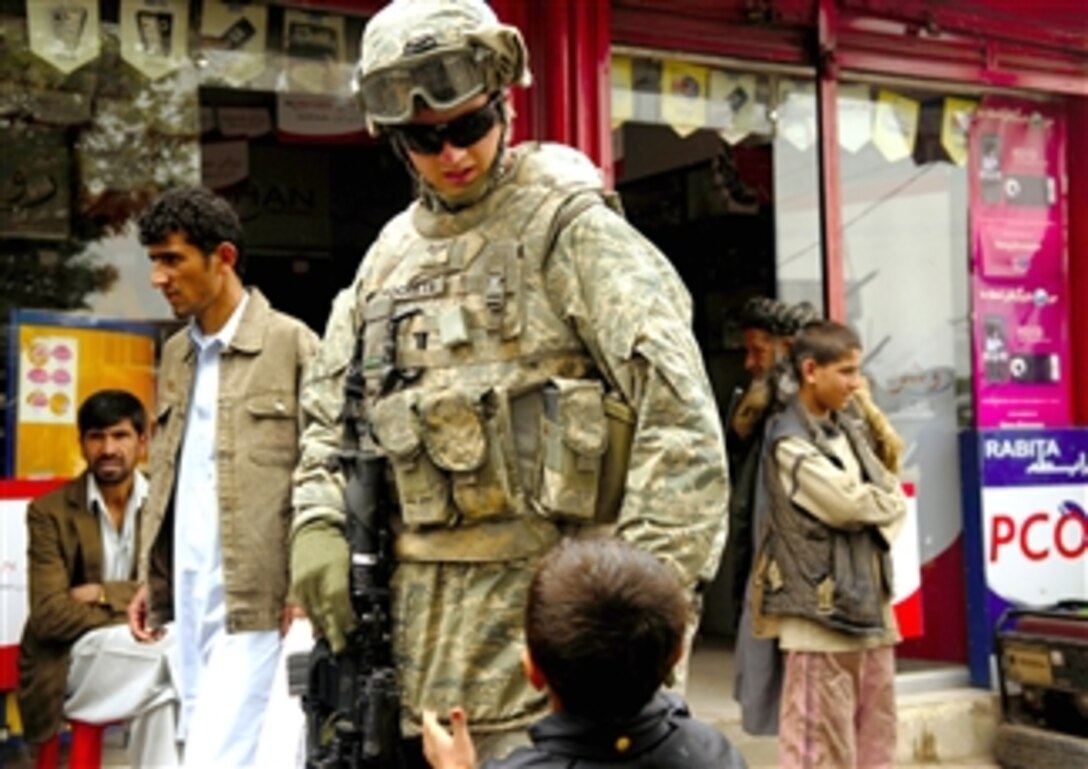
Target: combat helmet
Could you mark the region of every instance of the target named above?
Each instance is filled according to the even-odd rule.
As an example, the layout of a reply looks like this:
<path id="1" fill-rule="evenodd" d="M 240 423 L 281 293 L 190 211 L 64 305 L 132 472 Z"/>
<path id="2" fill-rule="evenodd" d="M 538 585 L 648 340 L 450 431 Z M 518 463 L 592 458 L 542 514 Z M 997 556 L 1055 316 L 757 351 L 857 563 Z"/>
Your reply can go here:
<path id="1" fill-rule="evenodd" d="M 451 109 L 482 93 L 494 93 L 512 85 L 527 86 L 530 82 L 527 51 L 521 34 L 515 27 L 501 23 L 485 0 L 394 0 L 369 21 L 364 30 L 361 46 L 361 58 L 356 68 L 355 89 L 364 109 L 369 129 L 375 136 L 385 127 L 411 122 L 419 99 L 436 112 Z"/>

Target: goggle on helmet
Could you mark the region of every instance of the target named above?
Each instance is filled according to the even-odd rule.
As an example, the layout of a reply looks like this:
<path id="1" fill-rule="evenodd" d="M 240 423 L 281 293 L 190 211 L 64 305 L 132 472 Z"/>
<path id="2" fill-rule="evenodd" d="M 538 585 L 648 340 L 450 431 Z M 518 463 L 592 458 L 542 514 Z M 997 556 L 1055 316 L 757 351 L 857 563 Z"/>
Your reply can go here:
<path id="1" fill-rule="evenodd" d="M 394 125 L 410 122 L 414 116 L 417 97 L 435 112 L 454 108 L 481 93 L 494 91 L 506 85 L 493 76 L 492 53 L 481 46 L 470 49 L 436 49 L 414 56 L 406 56 L 394 64 L 363 75 L 357 71 L 356 90 L 368 120 L 380 125 Z"/>
<path id="2" fill-rule="evenodd" d="M 501 23 L 485 0 L 394 0 L 370 20 L 363 32 L 360 60 L 353 83 L 372 133 L 383 127 L 411 122 L 419 102 L 437 111 L 451 109 L 484 92 L 493 93 L 513 85 L 527 86 L 531 80 L 523 38 L 515 27 Z"/>

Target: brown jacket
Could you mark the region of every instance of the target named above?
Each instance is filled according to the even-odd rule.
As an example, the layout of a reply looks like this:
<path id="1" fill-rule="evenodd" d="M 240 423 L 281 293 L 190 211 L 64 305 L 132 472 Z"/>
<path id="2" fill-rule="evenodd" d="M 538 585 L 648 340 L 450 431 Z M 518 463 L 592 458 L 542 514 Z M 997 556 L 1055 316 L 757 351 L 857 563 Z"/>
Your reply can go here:
<path id="1" fill-rule="evenodd" d="M 228 632 L 277 629 L 288 590 L 288 530 L 291 519 L 291 476 L 298 457 L 298 392 L 305 368 L 317 344 L 317 336 L 299 320 L 273 310 L 258 290 L 250 289 L 250 297 L 233 339 L 221 354 L 216 436 L 217 485 Z M 188 329 L 182 329 L 165 343 L 161 362 L 155 428 L 150 451 L 150 491 L 141 516 L 139 578 L 149 586 L 150 624 L 157 627 L 173 619 L 174 498 L 181 444 L 184 437 L 195 370 L 195 355 Z"/>
<path id="2" fill-rule="evenodd" d="M 29 615 L 22 635 L 19 664 L 20 670 L 19 705 L 27 741 L 36 744 L 49 739 L 61 726 L 71 647 L 88 630 L 126 621 L 126 608 L 135 593 L 135 580 L 111 581 L 104 584 L 108 605 L 94 605 L 76 602 L 69 597 L 69 589 L 80 584 L 102 582 L 103 551 L 99 518 L 90 509 L 87 497 L 87 472 L 65 485 L 33 501 L 27 511 L 28 541 Z"/>

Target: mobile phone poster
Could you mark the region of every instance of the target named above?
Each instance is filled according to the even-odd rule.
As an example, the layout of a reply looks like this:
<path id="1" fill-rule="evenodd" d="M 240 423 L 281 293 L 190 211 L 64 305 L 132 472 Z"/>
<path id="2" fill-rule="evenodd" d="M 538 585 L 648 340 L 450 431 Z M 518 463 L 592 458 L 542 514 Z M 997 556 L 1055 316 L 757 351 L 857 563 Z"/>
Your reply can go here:
<path id="1" fill-rule="evenodd" d="M 82 471 L 84 465 L 78 441 L 77 414 L 80 403 L 99 389 L 124 389 L 137 396 L 149 411 L 154 402 L 156 328 L 151 325 L 46 311 L 14 311 L 11 316 L 8 364 L 8 420 L 5 476 L 23 479 L 70 478 Z"/>
<path id="2" fill-rule="evenodd" d="M 1002 97 L 986 97 L 970 124 L 969 166 L 976 413 L 978 428 L 1013 427 L 1065 427 L 1071 420 L 1068 319 L 1069 311 L 1065 225 L 1066 207 L 1064 184 L 1064 123 L 1060 110 L 1052 106 Z"/>

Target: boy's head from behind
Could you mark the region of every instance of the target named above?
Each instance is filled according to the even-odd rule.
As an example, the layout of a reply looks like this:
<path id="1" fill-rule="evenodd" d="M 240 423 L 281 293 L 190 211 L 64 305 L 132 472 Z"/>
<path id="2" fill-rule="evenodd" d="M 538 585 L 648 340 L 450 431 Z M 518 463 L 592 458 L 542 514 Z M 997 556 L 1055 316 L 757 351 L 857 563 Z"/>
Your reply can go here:
<path id="1" fill-rule="evenodd" d="M 661 686 L 679 656 L 689 610 L 686 594 L 677 575 L 653 556 L 617 539 L 564 540 L 545 557 L 532 580 L 526 612 L 526 633 L 532 666 L 560 703 L 565 712 L 597 720 L 626 718 L 638 712 Z"/>
<path id="2" fill-rule="evenodd" d="M 829 411 L 840 411 L 847 403 L 854 392 L 861 387 L 861 342 L 856 333 L 846 325 L 833 321 L 822 320 L 807 324 L 798 333 L 794 339 L 791 350 L 791 357 L 800 388 L 800 397 L 810 412 L 823 417 Z"/>

